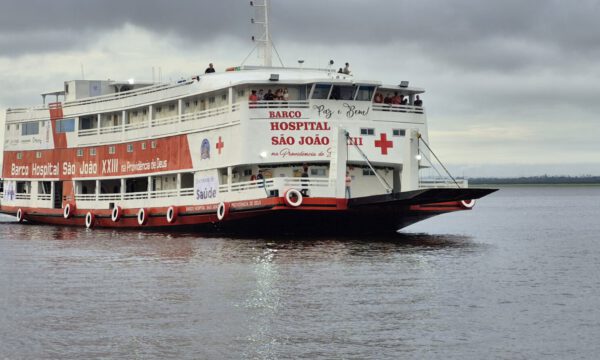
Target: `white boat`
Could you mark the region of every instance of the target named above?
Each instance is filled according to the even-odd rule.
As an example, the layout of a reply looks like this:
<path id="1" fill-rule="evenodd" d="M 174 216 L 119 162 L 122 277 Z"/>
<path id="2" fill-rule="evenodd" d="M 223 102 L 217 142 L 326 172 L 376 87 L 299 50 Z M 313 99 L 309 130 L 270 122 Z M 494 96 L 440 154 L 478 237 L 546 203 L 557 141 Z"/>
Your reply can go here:
<path id="1" fill-rule="evenodd" d="M 73 80 L 64 82 L 64 90 L 42 94 L 44 104 L 40 106 L 7 110 L 3 162 L 3 185 L 0 211 L 27 222 L 96 227 L 156 228 L 186 226 L 202 231 L 216 229 L 238 231 L 392 232 L 418 221 L 443 213 L 472 209 L 475 200 L 490 193 L 494 189 L 471 189 L 453 179 L 450 184 L 425 181 L 419 173 L 434 166 L 426 161 L 434 156 L 429 147 L 425 109 L 418 98 L 425 91 L 406 82 L 392 84 L 360 78 L 360 74 L 338 73 L 334 68 L 316 69 L 271 66 L 269 27 L 264 22 L 265 33 L 258 41 L 265 60 L 265 66 L 239 66 L 220 73 L 209 73 L 174 83 L 135 83 L 111 81 Z M 57 101 L 46 104 L 47 96 L 55 96 Z"/>

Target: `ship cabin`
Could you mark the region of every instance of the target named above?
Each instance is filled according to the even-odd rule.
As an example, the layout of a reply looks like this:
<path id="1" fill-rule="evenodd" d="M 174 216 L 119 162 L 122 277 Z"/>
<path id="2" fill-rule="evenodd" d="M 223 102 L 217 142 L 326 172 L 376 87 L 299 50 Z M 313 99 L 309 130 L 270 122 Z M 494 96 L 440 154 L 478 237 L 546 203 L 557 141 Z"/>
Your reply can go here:
<path id="1" fill-rule="evenodd" d="M 322 69 L 239 67 L 226 72 L 196 76 L 173 83 L 144 83 L 79 80 L 65 82 L 64 90 L 44 94 L 41 107 L 8 109 L 5 126 L 2 204 L 58 208 L 75 199 L 80 208 L 141 207 L 149 202 L 189 205 L 280 196 L 290 187 L 300 187 L 307 197 L 345 198 L 419 189 L 419 163 L 414 154 L 427 154 L 418 144 L 419 137 L 427 141 L 427 125 L 422 96 L 425 90 L 409 86 L 408 81 L 390 85 Z M 46 103 L 46 96 L 55 96 L 58 101 Z"/>

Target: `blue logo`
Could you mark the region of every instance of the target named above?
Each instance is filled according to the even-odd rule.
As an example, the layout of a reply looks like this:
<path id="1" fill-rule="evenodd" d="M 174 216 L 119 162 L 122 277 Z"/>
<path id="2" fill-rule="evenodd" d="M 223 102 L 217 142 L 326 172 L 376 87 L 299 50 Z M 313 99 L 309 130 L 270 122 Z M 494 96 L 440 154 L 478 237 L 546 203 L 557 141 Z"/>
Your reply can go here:
<path id="1" fill-rule="evenodd" d="M 209 140 L 205 138 L 202 142 L 201 145 L 201 149 L 200 151 L 201 155 L 201 159 L 210 159 L 210 145 Z"/>

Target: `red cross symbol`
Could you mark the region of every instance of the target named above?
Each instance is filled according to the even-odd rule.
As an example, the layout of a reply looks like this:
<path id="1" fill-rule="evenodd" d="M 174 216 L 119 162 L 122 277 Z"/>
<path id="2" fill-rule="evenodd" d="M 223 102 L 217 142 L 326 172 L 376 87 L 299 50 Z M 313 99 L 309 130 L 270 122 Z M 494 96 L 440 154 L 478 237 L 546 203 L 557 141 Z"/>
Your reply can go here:
<path id="1" fill-rule="evenodd" d="M 224 142 L 222 142 L 221 136 L 219 136 L 218 141 L 216 145 L 216 147 L 218 151 L 219 154 L 221 154 L 221 151 L 224 147 Z"/>
<path id="2" fill-rule="evenodd" d="M 380 136 L 380 140 L 375 140 L 375 147 L 379 147 L 381 148 L 381 152 L 384 156 L 388 154 L 388 148 L 393 148 L 393 142 L 387 140 L 387 134 L 385 133 L 381 133 Z"/>

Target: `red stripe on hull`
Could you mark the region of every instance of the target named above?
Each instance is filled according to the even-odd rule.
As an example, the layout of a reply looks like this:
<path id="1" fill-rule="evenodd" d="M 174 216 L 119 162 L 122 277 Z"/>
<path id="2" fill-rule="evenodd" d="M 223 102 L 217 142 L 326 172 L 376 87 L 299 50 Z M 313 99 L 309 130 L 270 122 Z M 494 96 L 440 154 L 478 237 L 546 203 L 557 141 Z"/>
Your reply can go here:
<path id="1" fill-rule="evenodd" d="M 85 226 L 85 215 L 90 211 L 94 216 L 93 227 L 118 228 L 137 228 L 198 227 L 199 230 L 213 230 L 217 229 L 249 231 L 277 231 L 306 232 L 306 230 L 317 230 L 325 233 L 332 229 L 336 232 L 391 232 L 435 215 L 466 209 L 458 202 L 451 202 L 434 204 L 390 207 L 390 206 L 372 207 L 359 209 L 347 208 L 347 199 L 323 198 L 305 198 L 301 206 L 295 208 L 286 205 L 284 199 L 279 197 L 256 200 L 232 202 L 225 218 L 220 221 L 217 216 L 217 204 L 194 206 L 181 206 L 176 208 L 178 215 L 170 224 L 166 216 L 168 207 L 146 208 L 147 220 L 144 225 L 139 225 L 137 216 L 139 209 L 123 209 L 121 218 L 115 222 L 111 219 L 112 209 L 77 209 L 73 217 L 65 220 L 62 209 L 47 209 L 21 208 L 25 213 L 25 219 L 31 222 L 67 226 Z M 2 206 L 2 213 L 15 214 L 18 208 Z"/>

